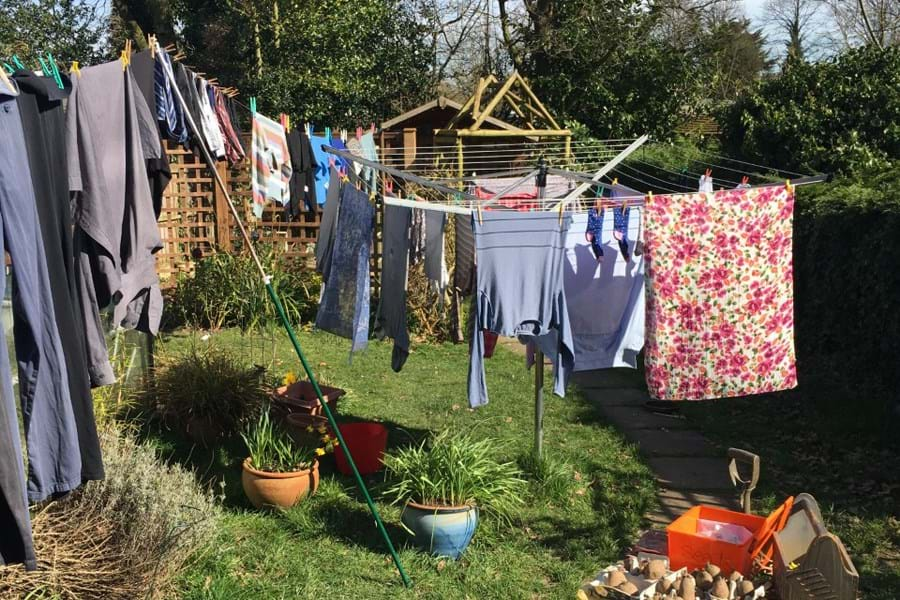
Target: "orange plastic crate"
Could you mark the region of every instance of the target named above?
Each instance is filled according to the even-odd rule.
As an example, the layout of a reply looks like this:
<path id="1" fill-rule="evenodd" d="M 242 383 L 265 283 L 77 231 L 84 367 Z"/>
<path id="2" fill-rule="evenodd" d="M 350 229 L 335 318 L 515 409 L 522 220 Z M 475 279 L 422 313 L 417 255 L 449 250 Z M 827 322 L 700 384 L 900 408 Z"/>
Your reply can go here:
<path id="1" fill-rule="evenodd" d="M 702 568 L 709 562 L 720 567 L 726 574 L 736 570 L 745 575 L 750 573 L 752 565 L 751 548 L 764 525 L 767 519 L 763 517 L 701 505 L 690 509 L 667 527 L 670 568 L 674 570 L 685 567 L 691 570 Z M 697 535 L 697 520 L 706 520 L 744 526 L 753 536 L 741 545 Z"/>

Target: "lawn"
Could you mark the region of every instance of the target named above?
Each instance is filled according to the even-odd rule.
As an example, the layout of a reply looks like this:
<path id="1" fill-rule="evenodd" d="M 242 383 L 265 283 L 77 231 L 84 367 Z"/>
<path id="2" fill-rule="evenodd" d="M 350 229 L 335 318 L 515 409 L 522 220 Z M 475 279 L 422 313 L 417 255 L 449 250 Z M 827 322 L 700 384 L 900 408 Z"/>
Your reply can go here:
<path id="1" fill-rule="evenodd" d="M 226 514 L 218 540 L 182 577 L 182 597 L 195 599 L 278 598 L 572 598 L 576 587 L 600 568 L 622 557 L 655 501 L 655 483 L 650 472 L 620 435 L 603 421 L 573 387 L 565 400 L 551 395 L 549 376 L 545 393 L 545 452 L 555 466 L 540 476 L 532 475 L 525 507 L 509 526 L 483 518 L 471 547 L 459 562 L 429 557 L 413 548 L 399 525 L 399 509 L 379 499 L 378 506 L 415 587 L 404 589 L 352 479 L 338 475 L 326 458 L 321 488 L 314 497 L 285 512 L 252 511 L 241 490 L 239 465 L 245 454 L 240 442 L 232 439 L 211 451 L 189 446 L 173 433 L 153 424 L 145 426 L 144 434 L 158 445 L 162 455 L 193 466 L 202 480 L 221 487 Z M 404 445 L 442 428 L 465 429 L 497 440 L 497 456 L 526 463 L 533 442 L 533 372 L 525 370 L 522 357 L 501 347 L 486 364 L 491 404 L 474 412 L 466 408 L 468 353 L 466 345 L 417 346 L 400 375 L 390 371 L 391 344 L 374 342 L 348 365 L 348 342 L 324 333 L 301 332 L 300 340 L 319 378 L 349 392 L 338 408 L 342 419 L 377 419 L 390 427 L 389 446 Z M 266 365 L 277 377 L 300 366 L 281 331 L 246 334 L 228 330 L 208 336 L 182 331 L 159 340 L 156 351 L 175 354 L 197 344 L 232 348 L 248 365 Z M 384 485 L 381 475 L 368 479 L 377 500 Z"/>
<path id="2" fill-rule="evenodd" d="M 873 424 L 858 413 L 858 408 L 848 405 L 842 410 L 808 394 L 801 388 L 793 392 L 774 395 L 685 404 L 683 413 L 714 441 L 725 447 L 736 446 L 761 455 L 761 477 L 752 509 L 757 513 L 771 511 L 788 496 L 803 492 L 811 493 L 818 501 L 828 528 L 842 539 L 860 575 L 862 596 L 867 600 L 896 600 L 900 595 L 900 448 L 895 432 L 891 439 L 873 431 Z"/>

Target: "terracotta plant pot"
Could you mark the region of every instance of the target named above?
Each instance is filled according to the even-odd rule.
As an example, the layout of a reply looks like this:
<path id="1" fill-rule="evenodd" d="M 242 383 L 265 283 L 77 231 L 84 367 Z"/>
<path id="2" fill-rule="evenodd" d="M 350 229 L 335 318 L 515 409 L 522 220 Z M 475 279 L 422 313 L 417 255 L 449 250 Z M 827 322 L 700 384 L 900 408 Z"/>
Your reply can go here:
<path id="1" fill-rule="evenodd" d="M 313 415 L 302 413 L 289 413 L 284 417 L 288 427 L 288 432 L 294 442 L 299 446 L 316 447 L 321 445 L 321 439 L 324 434 L 318 432 L 319 428 L 324 427 L 328 435 L 334 435 L 326 417 L 318 415 Z M 313 427 L 313 432 L 306 431 L 309 426 Z"/>
<path id="2" fill-rule="evenodd" d="M 422 505 L 408 501 L 401 515 L 401 521 L 413 532 L 416 545 L 436 556 L 445 556 L 456 559 L 465 551 L 475 533 L 478 517 L 477 506 L 459 506 L 455 507 Z"/>
<path id="3" fill-rule="evenodd" d="M 323 410 L 312 384 L 307 381 L 298 381 L 287 386 L 277 387 L 272 396 L 274 402 L 284 413 L 302 413 L 316 415 L 321 415 Z M 336 410 L 338 398 L 345 394 L 344 390 L 327 386 L 320 386 L 324 398 L 333 414 Z"/>
<path id="4" fill-rule="evenodd" d="M 302 499 L 314 493 L 318 487 L 319 479 L 318 461 L 314 461 L 311 468 L 303 471 L 284 473 L 275 473 L 260 471 L 252 468 L 249 456 L 243 463 L 242 482 L 243 488 L 248 498 L 256 508 L 271 507 L 289 508 Z"/>

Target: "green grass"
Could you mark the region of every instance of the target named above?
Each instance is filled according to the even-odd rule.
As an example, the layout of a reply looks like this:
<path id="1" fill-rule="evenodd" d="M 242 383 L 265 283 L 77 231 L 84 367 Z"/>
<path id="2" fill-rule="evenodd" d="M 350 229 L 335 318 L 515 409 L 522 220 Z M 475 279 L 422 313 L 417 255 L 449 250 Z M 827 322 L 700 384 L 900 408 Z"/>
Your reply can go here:
<path id="1" fill-rule="evenodd" d="M 818 501 L 828 528 L 842 539 L 860 575 L 863 597 L 867 600 L 895 600 L 900 597 L 900 449 L 896 439 L 883 439 L 880 431 L 862 432 L 850 406 L 847 411 L 819 410 L 820 406 L 828 406 L 805 394 L 802 388 L 794 392 L 750 398 L 684 404 L 684 412 L 690 421 L 723 447 L 741 447 L 761 456 L 760 485 L 754 493 L 753 512 L 763 513 L 773 510 L 788 496 L 804 492 L 811 493 Z"/>
<path id="2" fill-rule="evenodd" d="M 433 558 L 414 549 L 399 524 L 399 508 L 378 499 L 385 486 L 382 475 L 368 479 L 381 512 L 415 587 L 404 589 L 353 480 L 335 474 L 330 457 L 323 462 L 323 483 L 315 496 L 284 512 L 252 511 L 240 487 L 240 463 L 246 454 L 239 440 L 231 439 L 211 451 L 194 448 L 157 424 L 145 425 L 145 435 L 156 441 L 162 455 L 192 465 L 202 480 L 222 487 L 226 516 L 217 541 L 188 571 L 182 581 L 182 597 L 191 599 L 288 598 L 572 598 L 576 587 L 602 567 L 618 559 L 633 540 L 645 513 L 656 503 L 654 478 L 630 447 L 573 388 L 565 400 L 551 395 L 549 380 L 545 392 L 545 463 L 536 464 L 528 458 L 533 432 L 533 373 L 525 370 L 522 357 L 501 347 L 487 365 L 490 405 L 472 412 L 465 399 L 469 349 L 464 345 L 416 346 L 401 374 L 390 371 L 391 344 L 371 342 L 367 351 L 347 362 L 349 343 L 328 334 L 301 332 L 300 341 L 321 380 L 349 391 L 339 406 L 340 418 L 381 420 L 390 428 L 389 446 L 401 446 L 420 440 L 428 432 L 449 428 L 506 441 L 501 459 L 517 461 L 531 475 L 525 506 L 508 526 L 483 517 L 471 547 L 459 562 Z M 159 352 L 185 352 L 192 344 L 213 344 L 234 349 L 245 363 L 267 365 L 279 376 L 300 366 L 282 332 L 245 335 L 227 329 L 204 341 L 195 334 L 179 333 L 160 340 Z"/>

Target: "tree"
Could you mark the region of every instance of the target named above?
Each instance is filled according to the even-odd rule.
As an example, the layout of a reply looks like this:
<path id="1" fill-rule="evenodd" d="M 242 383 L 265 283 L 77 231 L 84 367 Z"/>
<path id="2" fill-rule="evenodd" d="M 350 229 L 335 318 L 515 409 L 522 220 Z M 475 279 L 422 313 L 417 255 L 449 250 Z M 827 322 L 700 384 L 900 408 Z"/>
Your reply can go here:
<path id="1" fill-rule="evenodd" d="M 773 32 L 775 36 L 775 41 L 781 43 L 785 49 L 785 66 L 797 62 L 802 62 L 819 56 L 823 50 L 822 45 L 818 41 L 824 31 L 821 8 L 819 0 L 766 0 L 764 20 Z"/>
<path id="2" fill-rule="evenodd" d="M 900 44 L 900 3 L 895 0 L 824 0 L 832 15 L 839 34 L 838 43 L 846 48 L 871 43 L 884 47 Z"/>
<path id="3" fill-rule="evenodd" d="M 22 61 L 31 66 L 36 66 L 36 54 L 42 51 L 51 52 L 62 70 L 64 64 L 76 60 L 84 64 L 90 64 L 101 58 L 103 44 L 107 23 L 103 10 L 103 0 L 4 0 L 4 7 L 0 14 L 0 56 L 6 57 L 17 53 Z"/>
<path id="4" fill-rule="evenodd" d="M 760 30 L 751 31 L 749 19 L 730 19 L 714 25 L 710 29 L 699 36 L 694 52 L 701 67 L 701 72 L 709 87 L 709 100 L 715 106 L 734 101 L 760 79 L 761 75 L 771 68 L 772 63 L 765 50 L 765 38 Z"/>

